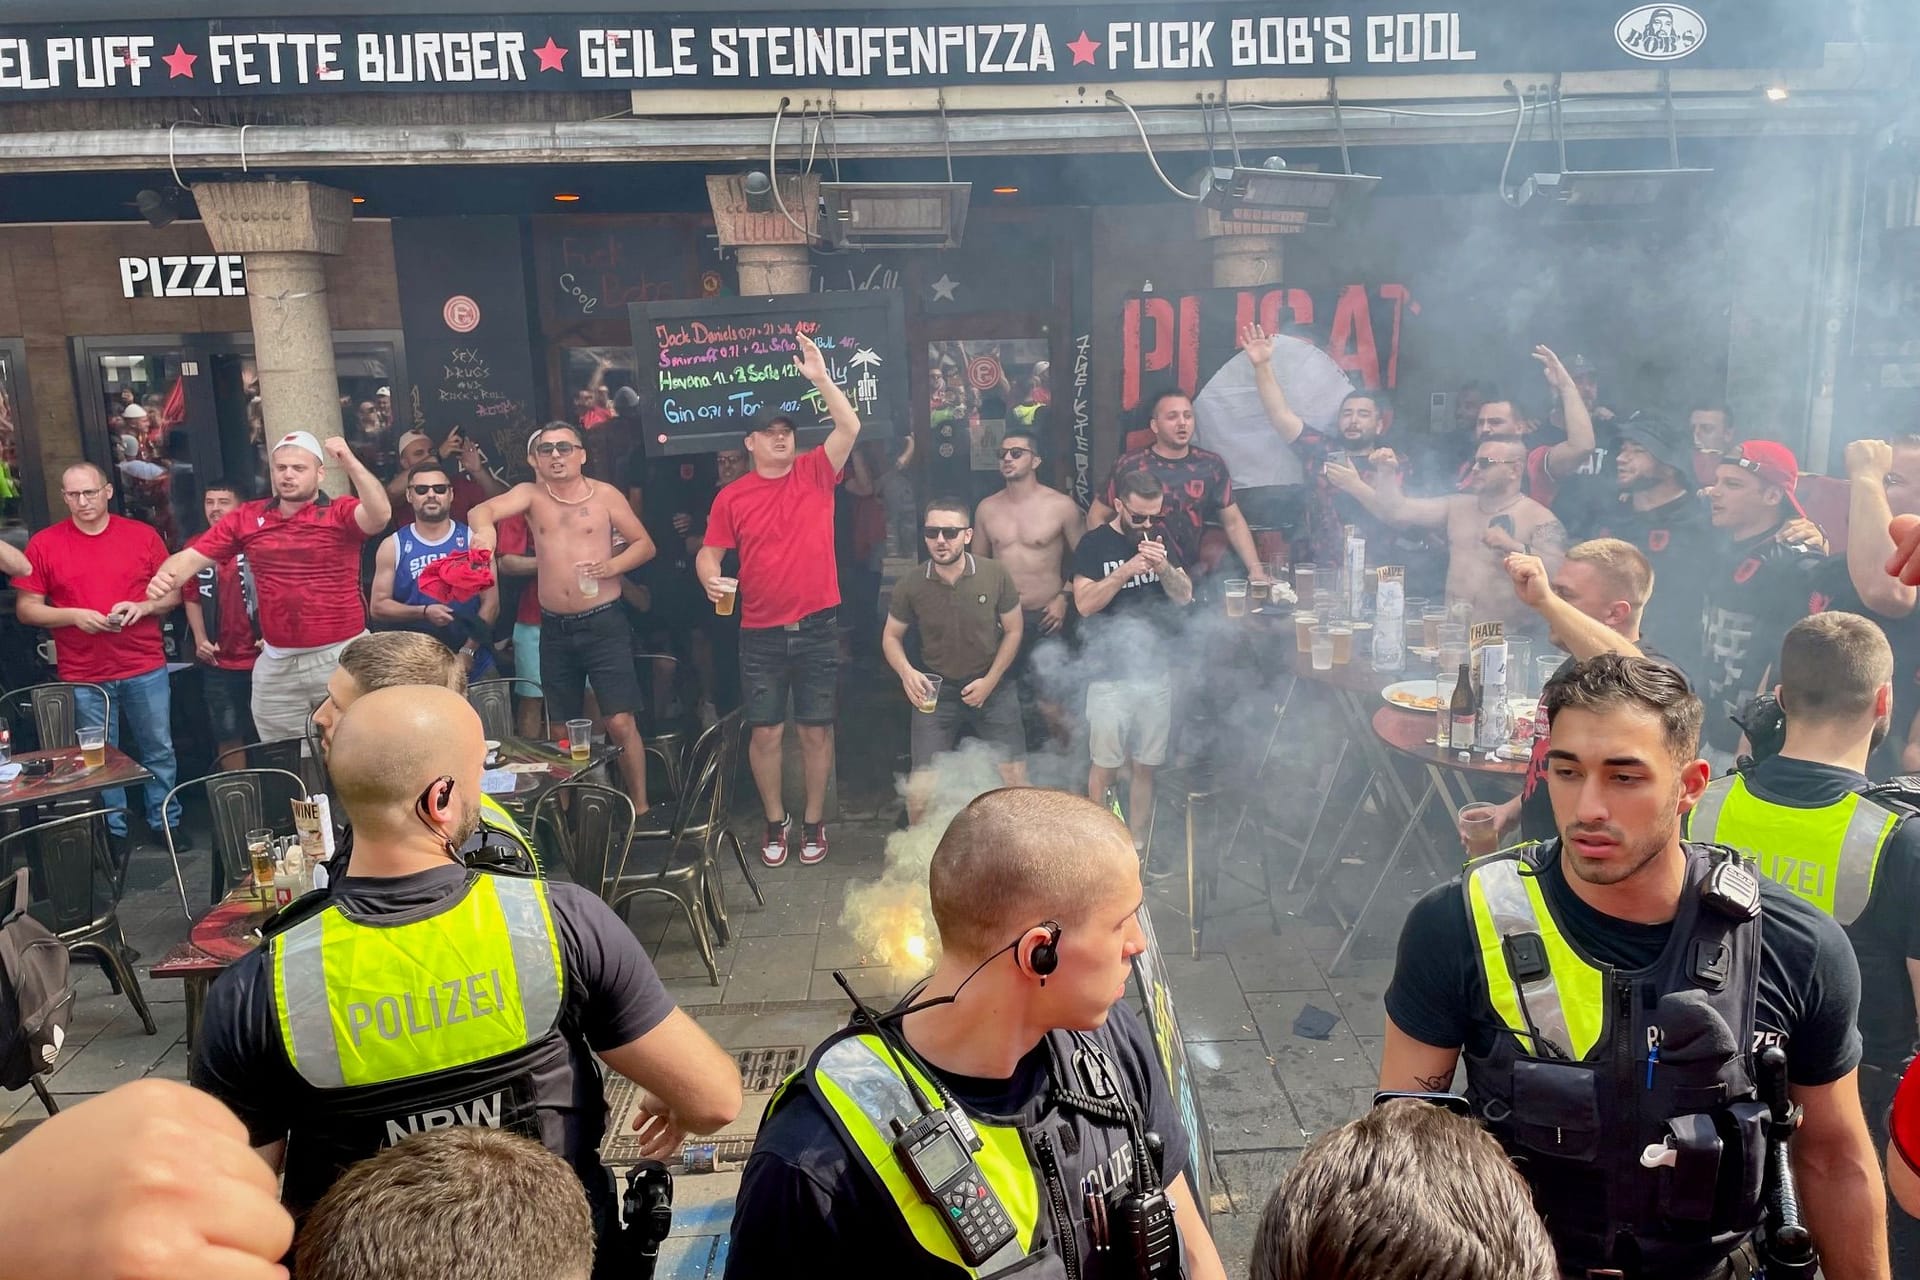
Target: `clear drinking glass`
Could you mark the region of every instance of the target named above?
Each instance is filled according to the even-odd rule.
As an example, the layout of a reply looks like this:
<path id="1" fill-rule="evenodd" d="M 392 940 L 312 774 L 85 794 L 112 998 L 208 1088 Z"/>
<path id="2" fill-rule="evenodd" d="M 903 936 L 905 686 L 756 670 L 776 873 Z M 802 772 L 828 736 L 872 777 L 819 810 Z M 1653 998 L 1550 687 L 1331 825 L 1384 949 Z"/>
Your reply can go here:
<path id="1" fill-rule="evenodd" d="M 1249 579 L 1237 578 L 1224 580 L 1224 592 L 1226 612 L 1227 617 L 1243 617 L 1248 611 Z"/>
<path id="2" fill-rule="evenodd" d="M 1526 636 L 1515 636 L 1506 638 L 1508 667 L 1509 695 L 1518 698 L 1529 698 L 1537 696 L 1538 690 L 1532 687 L 1533 667 L 1531 658 L 1532 640 Z"/>
<path id="3" fill-rule="evenodd" d="M 76 735 L 84 766 L 90 769 L 102 767 L 105 763 L 106 730 L 104 726 L 76 728 Z"/>
<path id="4" fill-rule="evenodd" d="M 592 722 L 588 719 L 573 719 L 566 722 L 570 758 L 578 763 L 590 760 Z"/>
<path id="5" fill-rule="evenodd" d="M 1312 668 L 1317 671 L 1330 671 L 1334 664 L 1334 640 L 1331 627 L 1318 625 L 1312 628 L 1310 645 L 1311 651 Z"/>
<path id="6" fill-rule="evenodd" d="M 1497 819 L 1495 807 L 1489 804 L 1477 802 L 1463 807 L 1458 811 L 1458 825 L 1469 857 L 1478 857 L 1495 852 L 1498 846 Z"/>
<path id="7" fill-rule="evenodd" d="M 1547 684 L 1558 670 L 1561 664 L 1567 660 L 1565 655 L 1558 653 L 1537 656 L 1534 661 L 1538 687 L 1536 692 L 1543 696 Z"/>

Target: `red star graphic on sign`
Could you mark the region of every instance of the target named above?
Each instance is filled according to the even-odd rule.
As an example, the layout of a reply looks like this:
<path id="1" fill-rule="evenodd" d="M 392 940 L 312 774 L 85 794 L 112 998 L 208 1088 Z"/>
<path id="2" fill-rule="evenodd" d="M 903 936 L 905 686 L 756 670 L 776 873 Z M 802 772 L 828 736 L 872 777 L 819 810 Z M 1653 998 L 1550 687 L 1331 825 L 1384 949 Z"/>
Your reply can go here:
<path id="1" fill-rule="evenodd" d="M 1103 42 L 1090 39 L 1087 32 L 1083 30 L 1076 41 L 1068 43 L 1066 47 L 1073 52 L 1073 65 L 1093 64 L 1095 54 Z"/>
<path id="2" fill-rule="evenodd" d="M 533 51 L 539 59 L 541 71 L 564 71 L 564 59 L 570 51 L 557 45 L 550 35 L 544 46 L 537 48 Z"/>
<path id="3" fill-rule="evenodd" d="M 169 67 L 169 78 L 193 78 L 194 73 L 193 68 L 198 56 L 184 50 L 184 46 L 176 42 L 176 48 L 172 54 L 164 55 L 162 59 Z"/>

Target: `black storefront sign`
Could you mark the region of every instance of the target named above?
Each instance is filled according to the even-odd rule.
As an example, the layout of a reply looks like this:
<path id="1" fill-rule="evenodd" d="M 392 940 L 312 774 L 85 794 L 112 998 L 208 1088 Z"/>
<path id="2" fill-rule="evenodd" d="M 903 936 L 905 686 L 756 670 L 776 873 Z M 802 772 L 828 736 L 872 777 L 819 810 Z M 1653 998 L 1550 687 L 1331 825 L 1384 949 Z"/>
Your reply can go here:
<path id="1" fill-rule="evenodd" d="M 862 438 L 893 437 L 907 430 L 909 369 L 904 342 L 904 302 L 898 290 L 873 290 L 854 293 L 803 294 L 764 298 L 727 297 L 676 303 L 632 304 L 630 311 L 638 369 L 637 388 L 645 398 L 648 452 L 652 455 L 709 452 L 735 446 L 764 414 L 791 414 L 803 444 L 817 443 L 831 428 L 823 399 L 792 366 L 801 333 L 819 345 L 829 373 L 862 417 Z"/>
<path id="2" fill-rule="evenodd" d="M 526 438 L 534 422 L 536 386 L 521 263 L 522 252 L 518 221 L 510 216 L 395 219 L 393 234 L 410 383 L 408 402 L 395 416 L 439 441 L 456 428 L 480 443 L 495 468 L 523 465 Z"/>
<path id="3" fill-rule="evenodd" d="M 1424 9 L 1390 0 L 1270 0 L 1266 3 L 1105 4 L 970 11 L 941 8 L 601 15 L 172 20 L 0 27 L 0 100 L 383 92 L 526 91 L 1070 84 L 1160 80 L 1524 70 L 1603 70 L 1653 66 L 1771 68 L 1820 64 L 1827 35 L 1815 7 L 1782 0 L 1717 0 L 1635 5 L 1629 0 L 1484 0 L 1468 7 Z"/>

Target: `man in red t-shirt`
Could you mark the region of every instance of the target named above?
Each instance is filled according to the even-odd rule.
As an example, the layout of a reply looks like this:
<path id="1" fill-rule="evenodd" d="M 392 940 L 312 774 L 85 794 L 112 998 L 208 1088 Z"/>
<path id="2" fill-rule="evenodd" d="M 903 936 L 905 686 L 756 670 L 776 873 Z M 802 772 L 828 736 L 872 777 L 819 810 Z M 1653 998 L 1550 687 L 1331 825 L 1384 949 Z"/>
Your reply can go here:
<path id="1" fill-rule="evenodd" d="M 244 555 L 198 572 L 183 601 L 197 659 L 202 665 L 203 688 L 220 767 L 240 767 L 226 758 L 255 737 L 251 713 L 252 674 L 260 647 L 257 594 L 251 568 Z M 203 511 L 209 529 L 240 505 L 239 490 L 226 481 L 215 481 L 203 490 Z"/>
<path id="2" fill-rule="evenodd" d="M 386 490 L 339 436 L 329 436 L 324 447 L 310 432 L 296 431 L 280 437 L 271 454 L 274 497 L 244 503 L 161 566 L 147 589 L 150 599 L 171 592 L 200 571 L 245 554 L 254 575 L 263 645 L 254 669 L 250 708 L 256 728 L 264 741 L 302 736 L 311 711 L 323 696 L 344 645 L 366 631 L 359 579 L 361 543 L 383 531 L 392 512 Z M 322 467 L 329 456 L 346 471 L 357 497 L 331 498 L 320 491 Z"/>
<path id="3" fill-rule="evenodd" d="M 163 817 L 161 805 L 178 778 L 170 722 L 170 691 L 159 617 L 180 602 L 176 589 L 148 597 L 147 582 L 166 557 L 165 545 L 151 526 L 109 513 L 114 491 L 104 471 L 89 462 L 69 467 L 63 475 L 63 495 L 71 518 L 35 533 L 25 549 L 30 571 L 15 580 L 17 620 L 52 631 L 60 680 L 98 686 L 106 692 L 106 706 L 93 688 L 78 691 L 75 723 L 84 726 L 106 725 L 108 742 L 119 747 L 123 721 L 131 737 L 133 755 L 154 777 L 144 785 L 146 819 L 155 837 L 163 840 L 165 827 L 179 825 L 180 809 L 176 800 Z M 112 835 L 127 836 L 126 814 L 114 813 L 106 819 Z M 103 792 L 103 803 L 119 809 L 127 803 L 123 788 Z"/>
<path id="4" fill-rule="evenodd" d="M 739 553 L 740 665 L 746 722 L 751 728 L 750 762 L 768 823 L 761 856 L 770 867 L 784 863 L 793 835 L 782 792 L 783 734 L 790 693 L 803 756 L 805 784 L 801 862 L 812 865 L 827 856 L 827 839 L 823 819 L 826 785 L 832 761 L 839 646 L 835 611 L 840 602 L 834 544 L 834 489 L 860 434 L 861 423 L 849 400 L 832 379 L 818 347 L 800 334 L 794 367 L 811 382 L 832 418 L 833 431 L 818 449 L 797 453 L 794 420 L 783 415 L 765 416 L 745 438 L 754 471 L 725 486 L 714 499 L 695 574 L 716 605 L 734 586 L 721 576 L 721 560 L 728 549 Z"/>

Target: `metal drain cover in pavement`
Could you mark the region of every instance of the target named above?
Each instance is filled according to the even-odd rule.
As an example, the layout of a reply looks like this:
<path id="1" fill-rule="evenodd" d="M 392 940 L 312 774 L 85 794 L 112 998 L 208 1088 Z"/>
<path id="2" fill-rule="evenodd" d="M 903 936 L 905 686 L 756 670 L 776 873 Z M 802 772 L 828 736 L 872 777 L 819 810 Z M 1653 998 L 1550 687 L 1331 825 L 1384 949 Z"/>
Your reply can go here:
<path id="1" fill-rule="evenodd" d="M 750 1048 L 730 1051 L 741 1073 L 745 1098 L 735 1122 L 711 1136 L 688 1139 L 687 1147 L 713 1145 L 715 1163 L 743 1163 L 751 1151 L 764 1110 L 773 1091 L 804 1063 L 807 1050 L 801 1045 Z M 631 1131 L 638 1087 L 631 1081 L 616 1074 L 606 1080 L 605 1094 L 609 1110 L 608 1128 L 599 1152 L 603 1165 L 628 1168 L 640 1159 L 641 1139 Z"/>

